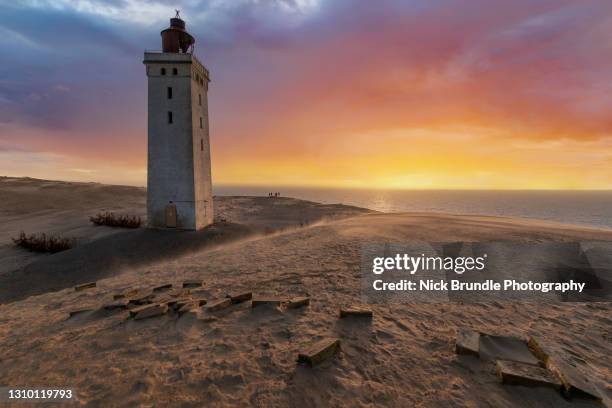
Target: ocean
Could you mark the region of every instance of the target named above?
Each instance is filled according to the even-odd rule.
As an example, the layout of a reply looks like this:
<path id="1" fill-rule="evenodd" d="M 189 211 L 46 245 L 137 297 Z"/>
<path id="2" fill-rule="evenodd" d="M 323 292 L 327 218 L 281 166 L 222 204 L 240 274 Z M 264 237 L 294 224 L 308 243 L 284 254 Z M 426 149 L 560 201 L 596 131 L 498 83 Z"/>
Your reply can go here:
<path id="1" fill-rule="evenodd" d="M 563 223 L 612 229 L 612 191 L 502 191 L 490 190 L 486 191 L 418 190 L 380 190 L 309 188 L 216 186 L 213 193 L 220 195 L 250 195 L 265 196 L 270 192 L 280 192 L 282 196 L 286 196 L 323 203 L 338 203 L 363 207 L 384 212 L 409 212 L 413 211 L 436 212 L 454 214 L 474 214 L 519 217 L 561 222 Z"/>

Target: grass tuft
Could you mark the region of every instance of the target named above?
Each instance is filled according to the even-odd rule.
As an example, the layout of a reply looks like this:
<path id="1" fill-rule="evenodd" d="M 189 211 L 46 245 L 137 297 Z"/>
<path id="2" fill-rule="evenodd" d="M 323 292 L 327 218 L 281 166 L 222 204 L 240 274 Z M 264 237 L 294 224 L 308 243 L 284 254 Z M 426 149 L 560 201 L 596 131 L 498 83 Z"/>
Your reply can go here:
<path id="1" fill-rule="evenodd" d="M 131 228 L 138 228 L 142 225 L 142 220 L 140 216 L 121 215 L 117 215 L 111 212 L 102 212 L 90 217 L 91 222 L 97 225 L 102 225 L 114 227 Z"/>
<path id="2" fill-rule="evenodd" d="M 70 249 L 76 245 L 76 238 L 71 238 L 61 237 L 53 235 L 49 235 L 44 233 L 27 235 L 22 231 L 18 237 L 12 239 L 15 245 L 25 248 L 34 252 L 55 253 Z"/>

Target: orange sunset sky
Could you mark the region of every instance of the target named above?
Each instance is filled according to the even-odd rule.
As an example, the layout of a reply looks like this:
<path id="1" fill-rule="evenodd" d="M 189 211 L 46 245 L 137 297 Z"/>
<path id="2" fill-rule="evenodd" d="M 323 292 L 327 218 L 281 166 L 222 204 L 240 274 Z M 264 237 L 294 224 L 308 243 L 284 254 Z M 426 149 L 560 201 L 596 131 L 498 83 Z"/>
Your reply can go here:
<path id="1" fill-rule="evenodd" d="M 145 49 L 160 49 L 160 34 L 177 7 L 196 40 L 196 55 L 211 71 L 209 99 L 214 184 L 313 186 L 398 189 L 612 189 L 612 1 L 484 1 L 283 1 L 181 2 L 68 0 L 64 1 L 26 1 L 0 6 L 0 49 L 11 58 L 0 64 L 0 174 L 7 175 L 139 185 L 146 183 L 146 78 L 141 56 Z"/>

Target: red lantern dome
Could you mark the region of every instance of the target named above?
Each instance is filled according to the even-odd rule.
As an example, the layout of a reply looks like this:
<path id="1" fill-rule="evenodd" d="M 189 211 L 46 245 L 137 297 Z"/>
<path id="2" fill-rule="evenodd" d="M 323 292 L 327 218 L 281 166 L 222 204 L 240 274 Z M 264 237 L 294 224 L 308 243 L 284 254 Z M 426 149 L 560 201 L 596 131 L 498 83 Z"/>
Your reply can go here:
<path id="1" fill-rule="evenodd" d="M 180 52 L 185 53 L 192 52 L 195 41 L 194 37 L 185 30 L 186 25 L 185 21 L 180 18 L 178 9 L 175 17 L 170 19 L 170 27 L 162 31 L 161 30 L 162 42 L 162 51 L 166 53 L 178 53 Z"/>

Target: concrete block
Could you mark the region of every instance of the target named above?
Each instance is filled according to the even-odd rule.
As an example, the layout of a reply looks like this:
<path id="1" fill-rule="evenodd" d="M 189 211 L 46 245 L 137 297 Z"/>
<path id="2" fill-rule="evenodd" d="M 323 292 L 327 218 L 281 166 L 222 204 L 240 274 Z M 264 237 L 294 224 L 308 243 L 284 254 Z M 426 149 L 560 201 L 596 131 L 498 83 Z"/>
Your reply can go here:
<path id="1" fill-rule="evenodd" d="M 191 290 L 188 288 L 178 288 L 166 293 L 168 294 L 166 295 L 176 297 L 178 298 L 187 296 L 191 294 Z"/>
<path id="2" fill-rule="evenodd" d="M 217 311 L 228 308 L 228 307 L 232 305 L 232 303 L 231 299 L 227 298 L 225 299 L 219 300 L 209 303 L 204 306 L 204 310 L 211 312 Z"/>
<path id="3" fill-rule="evenodd" d="M 302 307 L 304 306 L 308 306 L 310 302 L 310 298 L 308 297 L 297 297 L 291 299 L 284 304 L 285 308 L 289 309 L 293 309 Z"/>
<path id="4" fill-rule="evenodd" d="M 178 314 L 181 315 L 190 311 L 200 306 L 198 301 L 190 300 L 192 301 L 184 302 L 186 303 L 181 303 L 181 305 L 175 309 Z"/>
<path id="5" fill-rule="evenodd" d="M 604 399 L 593 383 L 578 370 L 567 363 L 556 357 L 548 359 L 547 368 L 562 382 L 563 386 L 564 395 L 570 398 L 575 397 L 593 399 L 601 402 Z"/>
<path id="6" fill-rule="evenodd" d="M 182 287 L 185 288 L 192 288 L 201 287 L 202 285 L 202 280 L 187 280 L 183 282 Z"/>
<path id="7" fill-rule="evenodd" d="M 119 310 L 123 310 L 127 309 L 127 302 L 123 301 L 116 301 L 103 305 L 102 309 L 109 311 Z"/>
<path id="8" fill-rule="evenodd" d="M 281 302 L 281 300 L 277 299 L 253 299 L 251 303 L 252 307 L 253 308 L 261 306 L 271 306 L 276 307 L 280 306 Z"/>
<path id="9" fill-rule="evenodd" d="M 190 296 L 190 291 L 185 289 L 178 289 L 176 290 L 163 290 L 160 292 L 154 292 L 157 299 L 156 301 L 160 303 L 165 302 L 165 303 L 173 301 L 173 300 L 188 297 Z"/>
<path id="10" fill-rule="evenodd" d="M 199 307 L 203 306 L 207 304 L 207 300 L 203 298 L 193 298 L 189 297 L 191 298 L 186 298 L 178 299 L 171 305 L 173 309 L 177 310 L 187 304 L 192 304 L 198 307 Z"/>
<path id="11" fill-rule="evenodd" d="M 156 295 L 150 294 L 146 295 L 144 295 L 139 297 L 130 299 L 128 303 L 128 306 L 138 306 L 142 305 L 151 304 L 155 296 Z"/>
<path id="12" fill-rule="evenodd" d="M 204 297 L 209 296 L 209 291 L 205 289 L 201 288 L 197 288 L 197 289 L 190 290 L 190 293 L 195 296 L 202 296 Z"/>
<path id="13" fill-rule="evenodd" d="M 132 290 L 122 293 L 113 295 L 113 300 L 117 300 L 127 298 L 131 298 L 137 296 L 137 295 L 139 292 L 139 290 L 137 289 L 132 289 Z"/>
<path id="14" fill-rule="evenodd" d="M 548 387 L 560 390 L 562 385 L 559 379 L 546 369 L 535 365 L 510 361 L 498 360 L 496 363 L 496 371 L 498 376 L 503 384 L 514 385 L 518 385 L 530 387 Z"/>
<path id="15" fill-rule="evenodd" d="M 350 308 L 341 309 L 340 312 L 340 318 L 351 317 L 357 317 L 372 318 L 373 314 L 372 310 L 370 309 L 365 308 L 361 307 L 348 307 Z"/>
<path id="16" fill-rule="evenodd" d="M 164 304 L 150 304 L 152 305 L 147 305 L 134 309 L 130 311 L 130 315 L 136 320 L 138 320 L 158 316 L 165 314 L 168 310 L 168 306 Z"/>
<path id="17" fill-rule="evenodd" d="M 485 334 L 481 333 L 479 344 L 479 356 L 482 360 L 489 361 L 498 361 L 496 360 L 511 361 L 535 365 L 545 366 L 533 353 L 529 348 L 528 343 L 523 338 L 512 336 L 504 336 Z"/>
<path id="18" fill-rule="evenodd" d="M 83 308 L 85 309 L 81 309 L 70 311 L 69 313 L 69 317 L 72 317 L 81 314 L 93 311 L 93 309 L 91 308 Z"/>
<path id="19" fill-rule="evenodd" d="M 129 317 L 134 317 L 140 312 L 150 307 L 155 306 L 155 305 L 150 304 L 147 304 L 136 307 L 135 307 L 129 310 Z"/>
<path id="20" fill-rule="evenodd" d="M 458 330 L 455 346 L 455 350 L 457 354 L 464 355 L 473 355 L 479 358 L 479 351 L 480 333 L 472 330 L 464 329 Z"/>
<path id="21" fill-rule="evenodd" d="M 298 354 L 298 363 L 305 363 L 313 367 L 321 363 L 338 352 L 340 348 L 340 339 L 324 339 L 314 344 Z"/>
<path id="22" fill-rule="evenodd" d="M 172 297 L 169 296 L 159 300 L 159 303 L 162 304 L 162 303 L 168 305 L 169 308 L 174 308 L 177 302 L 182 299 Z"/>
<path id="23" fill-rule="evenodd" d="M 153 292 L 159 292 L 168 290 L 172 288 L 174 286 L 171 284 L 165 284 L 153 288 Z"/>
<path id="24" fill-rule="evenodd" d="M 531 352 L 540 360 L 545 364 L 546 364 L 549 358 L 552 357 L 553 353 L 549 346 L 538 339 L 532 336 L 528 340 L 527 345 Z"/>
<path id="25" fill-rule="evenodd" d="M 558 378 L 563 385 L 563 393 L 568 397 L 575 397 L 586 398 L 603 401 L 603 397 L 596 387 L 581 372 L 564 361 L 560 356 L 554 355 L 552 349 L 542 340 L 531 336 L 528 341 L 528 347 L 538 359 L 544 362 L 546 368 Z"/>
<path id="26" fill-rule="evenodd" d="M 77 285 L 74 287 L 75 291 L 81 291 L 87 289 L 96 287 L 96 282 L 88 282 L 90 283 L 85 283 Z"/>
<path id="27" fill-rule="evenodd" d="M 190 303 L 194 301 L 191 297 L 187 297 L 183 298 L 175 299 L 173 301 L 169 302 L 167 302 L 168 306 L 176 310 L 180 309 L 183 305 Z"/>
<path id="28" fill-rule="evenodd" d="M 245 292 L 243 293 L 231 295 L 230 294 L 226 295 L 226 298 L 230 298 L 232 302 L 232 303 L 236 304 L 237 303 L 241 303 L 252 299 L 252 292 Z"/>

